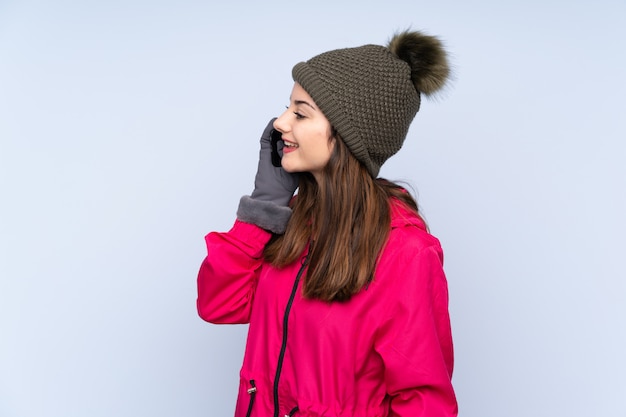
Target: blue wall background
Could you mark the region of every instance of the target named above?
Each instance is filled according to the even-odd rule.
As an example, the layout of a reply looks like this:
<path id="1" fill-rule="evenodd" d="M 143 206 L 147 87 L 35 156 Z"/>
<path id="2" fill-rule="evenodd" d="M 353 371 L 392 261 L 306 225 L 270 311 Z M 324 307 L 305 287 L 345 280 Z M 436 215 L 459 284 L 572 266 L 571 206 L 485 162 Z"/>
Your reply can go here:
<path id="1" fill-rule="evenodd" d="M 205 252 L 203 234 L 231 227 L 239 197 L 251 191 L 256 164 L 258 136 L 269 118 L 280 113 L 290 97 L 292 65 L 329 49 L 388 41 L 393 31 L 410 27 L 441 36 L 450 50 L 456 80 L 437 100 L 424 102 L 402 151 L 383 167 L 382 176 L 412 183 L 433 233 L 441 239 L 445 250 L 457 360 L 454 378 L 462 417 L 530 417 L 622 415 L 626 390 L 626 275 L 624 271 L 626 193 L 625 58 L 626 4 L 620 1 L 446 1 L 272 2 L 128 1 L 0 1 L 0 417 L 223 416 L 232 415 L 246 326 L 213 326 L 200 321 L 195 312 L 195 275 Z"/>

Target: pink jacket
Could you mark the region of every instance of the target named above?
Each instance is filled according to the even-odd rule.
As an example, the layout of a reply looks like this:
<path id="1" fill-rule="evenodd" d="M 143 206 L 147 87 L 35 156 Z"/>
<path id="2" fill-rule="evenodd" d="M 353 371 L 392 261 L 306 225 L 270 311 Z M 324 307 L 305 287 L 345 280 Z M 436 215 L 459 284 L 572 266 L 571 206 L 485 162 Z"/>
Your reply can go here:
<path id="1" fill-rule="evenodd" d="M 392 229 L 371 284 L 345 303 L 319 301 L 302 298 L 301 291 L 305 258 L 283 269 L 276 269 L 263 261 L 262 252 L 271 235 L 257 226 L 237 221 L 228 233 L 210 233 L 206 238 L 208 253 L 199 271 L 197 308 L 202 319 L 214 323 L 249 323 L 249 334 L 240 376 L 240 384 L 235 416 L 373 417 L 399 416 L 424 417 L 457 416 L 457 405 L 451 381 L 453 365 L 453 350 L 449 316 L 447 283 L 442 266 L 442 251 L 438 240 L 426 232 L 424 222 L 398 203 L 392 205 Z"/>

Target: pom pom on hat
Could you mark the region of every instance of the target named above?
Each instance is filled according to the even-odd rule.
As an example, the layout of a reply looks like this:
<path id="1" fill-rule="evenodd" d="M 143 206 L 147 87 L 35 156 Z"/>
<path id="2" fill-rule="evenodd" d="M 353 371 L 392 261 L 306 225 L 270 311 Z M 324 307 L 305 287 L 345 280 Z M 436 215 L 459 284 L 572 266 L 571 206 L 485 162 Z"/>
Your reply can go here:
<path id="1" fill-rule="evenodd" d="M 445 51 L 440 41 L 436 37 L 425 35 L 420 32 L 413 32 L 405 31 L 395 35 L 389 42 L 388 48 L 391 52 L 401 59 L 408 63 L 411 69 L 411 79 L 417 90 L 426 95 L 430 95 L 441 89 L 444 85 L 449 77 L 450 71 Z"/>

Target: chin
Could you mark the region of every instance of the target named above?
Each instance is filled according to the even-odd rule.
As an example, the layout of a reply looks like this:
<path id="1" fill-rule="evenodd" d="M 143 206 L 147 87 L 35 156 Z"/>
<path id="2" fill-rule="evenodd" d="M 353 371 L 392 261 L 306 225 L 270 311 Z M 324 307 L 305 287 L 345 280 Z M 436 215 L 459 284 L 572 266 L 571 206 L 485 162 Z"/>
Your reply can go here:
<path id="1" fill-rule="evenodd" d="M 281 162 L 281 165 L 284 170 L 289 173 L 293 173 L 298 171 L 289 165 L 291 164 L 286 164 L 283 162 Z"/>

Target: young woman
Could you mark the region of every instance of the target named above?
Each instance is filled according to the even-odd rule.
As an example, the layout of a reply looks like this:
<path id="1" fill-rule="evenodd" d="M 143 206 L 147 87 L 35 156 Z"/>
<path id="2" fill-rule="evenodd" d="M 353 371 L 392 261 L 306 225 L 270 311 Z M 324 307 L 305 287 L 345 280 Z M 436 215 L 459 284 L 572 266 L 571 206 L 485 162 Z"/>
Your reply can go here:
<path id="1" fill-rule="evenodd" d="M 443 254 L 438 240 L 429 233 L 413 198 L 402 188 L 377 176 L 381 165 L 401 148 L 409 127 L 420 106 L 420 96 L 433 93 L 444 85 L 449 71 L 445 52 L 437 39 L 417 32 L 396 34 L 387 46 L 368 45 L 326 52 L 293 67 L 294 85 L 286 112 L 269 123 L 261 137 L 261 149 L 254 191 L 241 199 L 234 227 L 227 233 L 210 233 L 206 238 L 208 253 L 199 271 L 197 307 L 201 318 L 213 323 L 250 323 L 235 416 L 385 417 L 390 416 L 457 416 L 457 405 L 451 381 L 453 358 L 446 280 L 442 266 Z M 282 143 L 282 159 L 277 149 Z"/>

